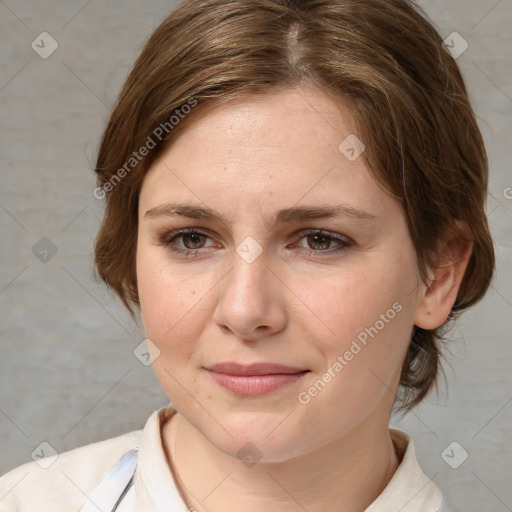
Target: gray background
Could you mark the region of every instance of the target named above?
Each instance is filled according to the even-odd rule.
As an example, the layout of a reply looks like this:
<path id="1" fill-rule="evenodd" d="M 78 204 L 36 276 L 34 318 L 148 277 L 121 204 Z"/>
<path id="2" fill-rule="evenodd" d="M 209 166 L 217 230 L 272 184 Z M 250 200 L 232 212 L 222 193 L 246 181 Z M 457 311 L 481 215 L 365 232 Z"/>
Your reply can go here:
<path id="1" fill-rule="evenodd" d="M 0 0 L 0 165 L 0 261 L 0 474 L 30 459 L 32 451 L 45 440 L 59 452 L 141 428 L 152 411 L 168 402 L 151 370 L 132 355 L 144 336 L 119 303 L 104 287 L 92 279 L 92 246 L 102 212 L 102 203 L 91 195 L 95 185 L 91 166 L 109 110 L 129 69 L 146 38 L 176 3 L 156 0 L 135 1 L 66 1 Z M 447 389 L 404 418 L 393 418 L 392 424 L 408 431 L 415 441 L 421 466 L 458 510 L 503 512 L 512 510 L 512 396 L 510 322 L 512 303 L 512 198 L 510 140 L 512 129 L 512 0 L 421 1 L 444 37 L 457 30 L 470 45 L 459 59 L 490 155 L 491 175 L 488 213 L 498 252 L 498 275 L 484 301 L 464 315 L 452 335 L 450 365 L 446 365 Z M 60 46 L 48 59 L 42 59 L 30 46 L 42 31 L 48 31 Z M 469 458 L 455 470 L 440 455 L 453 440 L 460 444 L 453 453 L 456 460 L 467 450 Z M 37 242 L 49 251 L 46 262 L 36 257 L 32 249 Z M 38 241 L 45 236 L 58 248 L 54 256 L 48 243 Z"/>

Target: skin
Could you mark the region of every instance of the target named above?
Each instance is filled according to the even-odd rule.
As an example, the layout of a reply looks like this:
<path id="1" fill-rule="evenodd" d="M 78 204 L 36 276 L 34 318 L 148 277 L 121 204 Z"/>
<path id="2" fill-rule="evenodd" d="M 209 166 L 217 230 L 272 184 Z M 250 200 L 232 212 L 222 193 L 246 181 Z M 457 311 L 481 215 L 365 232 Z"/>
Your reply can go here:
<path id="1" fill-rule="evenodd" d="M 169 464 L 187 505 L 199 511 L 329 511 L 360 512 L 370 505 L 384 489 L 400 463 L 389 434 L 388 425 L 403 362 L 414 325 L 429 329 L 440 326 L 450 314 L 472 247 L 462 252 L 458 260 L 432 271 L 430 287 L 420 281 L 415 254 L 401 205 L 372 179 L 362 156 L 350 162 L 337 147 L 354 130 L 349 109 L 317 88 L 288 89 L 263 96 L 246 96 L 214 110 L 204 118 L 191 123 L 154 163 L 144 180 L 140 195 L 136 269 L 140 303 L 146 335 L 160 351 L 153 364 L 157 378 L 178 412 L 163 426 L 162 437 Z M 203 367 L 224 361 L 279 363 L 310 370 L 300 381 L 262 396 L 252 397 L 238 396 L 220 387 Z M 397 302 L 403 307 L 307 405 L 299 402 L 298 395 L 320 379 L 365 328 L 372 326 Z M 302 220 L 270 227 L 267 220 L 278 210 L 295 206 L 342 204 L 368 212 L 376 218 L 371 221 L 343 217 Z M 145 213 L 172 201 L 216 209 L 226 221 Z M 235 251 L 248 235 L 256 240 L 263 252 L 250 264 Z M 236 454 L 250 441 L 261 459 L 250 468 Z M 340 242 L 300 233 L 306 229 L 322 229 L 351 243 L 336 253 Z M 169 234 L 181 228 L 196 228 L 208 236 L 173 238 Z M 171 251 L 172 246 L 197 252 L 192 258 Z"/>

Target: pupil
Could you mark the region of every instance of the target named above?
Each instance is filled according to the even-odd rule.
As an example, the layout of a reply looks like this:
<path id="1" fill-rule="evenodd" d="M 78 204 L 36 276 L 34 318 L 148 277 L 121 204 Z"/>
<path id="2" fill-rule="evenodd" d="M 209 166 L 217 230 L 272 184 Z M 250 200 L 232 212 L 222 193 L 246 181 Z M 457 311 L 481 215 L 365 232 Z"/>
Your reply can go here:
<path id="1" fill-rule="evenodd" d="M 200 243 L 200 239 L 202 235 L 198 233 L 192 233 L 187 236 L 191 239 L 192 245 L 198 244 Z"/>
<path id="2" fill-rule="evenodd" d="M 329 244 L 328 238 L 321 234 L 314 234 L 312 235 L 311 235 L 313 239 L 313 244 L 317 244 L 326 248 Z M 322 244 L 322 240 L 325 240 L 324 244 L 323 242 Z"/>

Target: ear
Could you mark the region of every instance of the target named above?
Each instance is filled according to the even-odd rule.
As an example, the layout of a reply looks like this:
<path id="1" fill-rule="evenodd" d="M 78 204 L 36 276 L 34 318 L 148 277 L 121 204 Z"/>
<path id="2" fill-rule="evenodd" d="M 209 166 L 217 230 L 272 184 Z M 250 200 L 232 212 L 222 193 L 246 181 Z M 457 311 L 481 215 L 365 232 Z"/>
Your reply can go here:
<path id="1" fill-rule="evenodd" d="M 444 242 L 438 253 L 438 264 L 435 268 L 430 270 L 429 283 L 424 289 L 418 305 L 414 321 L 415 325 L 426 330 L 436 329 L 446 321 L 454 304 L 472 253 L 473 243 L 471 239 L 471 232 L 466 223 L 457 220 L 454 227 L 450 232 L 449 240 Z"/>

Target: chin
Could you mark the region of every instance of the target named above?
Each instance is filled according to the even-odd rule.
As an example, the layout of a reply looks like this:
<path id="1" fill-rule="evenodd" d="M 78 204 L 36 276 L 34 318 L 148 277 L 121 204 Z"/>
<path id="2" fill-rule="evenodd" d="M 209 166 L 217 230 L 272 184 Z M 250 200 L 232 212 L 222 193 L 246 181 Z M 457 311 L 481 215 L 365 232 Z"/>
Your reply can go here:
<path id="1" fill-rule="evenodd" d="M 229 413 L 215 417 L 222 426 L 209 420 L 204 424 L 193 424 L 210 443 L 225 454 L 242 461 L 271 462 L 283 461 L 298 455 L 297 449 L 302 446 L 299 441 L 302 436 L 292 435 L 293 427 L 291 423 L 283 426 L 286 416 L 282 410 L 261 411 L 237 412 Z M 245 464 L 250 467 L 252 463 Z"/>
<path id="2" fill-rule="evenodd" d="M 296 451 L 298 444 L 289 437 L 285 438 L 277 438 L 272 439 L 265 433 L 258 435 L 253 432 L 252 435 L 245 435 L 234 433 L 233 437 L 223 436 L 219 439 L 209 437 L 209 440 L 216 448 L 232 458 L 238 459 L 248 467 L 250 467 L 256 463 L 274 463 L 284 461 L 299 455 Z"/>

